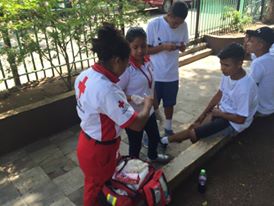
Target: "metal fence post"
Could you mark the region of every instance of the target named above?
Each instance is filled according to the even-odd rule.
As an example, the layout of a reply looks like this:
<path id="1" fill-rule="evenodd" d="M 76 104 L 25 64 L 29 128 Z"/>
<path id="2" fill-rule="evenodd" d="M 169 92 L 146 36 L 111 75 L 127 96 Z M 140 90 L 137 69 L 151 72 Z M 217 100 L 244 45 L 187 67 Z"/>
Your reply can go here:
<path id="1" fill-rule="evenodd" d="M 262 20 L 263 17 L 263 13 L 265 9 L 265 0 L 261 0 L 261 7 L 260 18 L 258 19 Z"/>
<path id="2" fill-rule="evenodd" d="M 196 16 L 197 14 L 196 19 L 195 36 L 195 39 L 198 39 L 199 35 L 199 25 L 200 17 L 200 13 L 201 7 L 200 9 L 201 5 L 201 0 L 197 0 L 197 13 Z"/>
<path id="3" fill-rule="evenodd" d="M 238 0 L 237 7 L 237 11 L 240 11 L 240 5 L 242 0 Z"/>

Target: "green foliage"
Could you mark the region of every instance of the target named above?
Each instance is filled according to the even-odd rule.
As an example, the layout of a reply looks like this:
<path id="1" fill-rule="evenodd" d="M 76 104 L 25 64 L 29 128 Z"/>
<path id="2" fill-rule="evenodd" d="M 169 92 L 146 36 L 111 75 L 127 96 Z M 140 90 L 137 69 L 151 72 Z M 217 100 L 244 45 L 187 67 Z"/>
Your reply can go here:
<path id="1" fill-rule="evenodd" d="M 53 58 L 60 54 L 65 63 L 67 72 L 65 81 L 67 85 L 68 89 L 72 89 L 71 80 L 72 71 L 76 57 L 81 53 L 90 53 L 91 49 L 91 39 L 95 36 L 96 31 L 103 22 L 114 23 L 118 28 L 122 28 L 126 25 L 136 24 L 139 19 L 144 17 L 143 12 L 144 5 L 140 4 L 135 1 L 125 0 L 73 0 L 71 7 L 66 7 L 63 1 L 57 0 L 1 0 L 0 5 L 0 35 L 4 40 L 4 47 L 0 48 L 0 53 L 1 57 L 6 55 L 11 67 L 16 70 L 16 66 L 28 55 L 34 52 L 38 53 L 44 57 L 57 72 L 61 73 Z M 72 55 L 71 48 L 71 44 L 77 45 L 76 51 Z"/>
<path id="2" fill-rule="evenodd" d="M 224 10 L 225 11 L 222 17 L 222 20 L 226 21 L 230 21 L 229 26 L 233 31 L 244 31 L 244 27 L 252 22 L 252 17 L 248 16 L 244 14 L 243 14 L 235 9 L 231 7 L 225 7 Z"/>

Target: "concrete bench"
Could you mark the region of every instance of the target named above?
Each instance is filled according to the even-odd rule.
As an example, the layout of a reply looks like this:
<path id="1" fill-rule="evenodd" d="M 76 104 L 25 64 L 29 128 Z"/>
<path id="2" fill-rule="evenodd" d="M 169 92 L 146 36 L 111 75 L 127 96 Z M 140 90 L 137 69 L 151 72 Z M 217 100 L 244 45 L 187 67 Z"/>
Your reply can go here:
<path id="1" fill-rule="evenodd" d="M 168 164 L 163 167 L 165 174 L 171 190 L 173 190 L 184 180 L 198 167 L 200 166 L 230 141 L 231 141 L 233 137 L 224 137 L 219 136 L 215 137 L 212 137 L 199 140 L 198 142 L 192 145 L 178 155 Z"/>

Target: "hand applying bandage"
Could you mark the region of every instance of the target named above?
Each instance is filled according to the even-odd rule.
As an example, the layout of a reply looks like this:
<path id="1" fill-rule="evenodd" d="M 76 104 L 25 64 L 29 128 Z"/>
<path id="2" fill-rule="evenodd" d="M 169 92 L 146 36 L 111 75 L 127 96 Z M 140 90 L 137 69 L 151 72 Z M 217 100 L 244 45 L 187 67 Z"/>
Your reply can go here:
<path id="1" fill-rule="evenodd" d="M 131 98 L 131 100 L 134 104 L 139 105 L 144 103 L 144 98 L 140 96 L 136 95 L 132 95 Z"/>

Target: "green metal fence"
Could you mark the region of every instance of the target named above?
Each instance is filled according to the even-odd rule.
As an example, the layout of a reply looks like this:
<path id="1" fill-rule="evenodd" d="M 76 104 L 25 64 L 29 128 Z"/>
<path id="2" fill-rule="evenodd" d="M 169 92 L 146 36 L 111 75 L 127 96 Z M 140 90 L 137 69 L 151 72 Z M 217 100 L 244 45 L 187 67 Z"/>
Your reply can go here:
<path id="1" fill-rule="evenodd" d="M 190 35 L 191 36 L 195 38 L 197 38 L 209 33 L 215 32 L 220 30 L 225 27 L 229 24 L 229 20 L 225 21 L 222 20 L 222 16 L 224 13 L 224 8 L 226 7 L 230 7 L 236 9 L 237 9 L 239 1 L 240 0 L 195 0 L 193 3 L 192 10 L 196 12 L 191 12 Z"/>
<path id="2" fill-rule="evenodd" d="M 239 10 L 243 13 L 248 15 L 251 16 L 252 16 L 253 20 L 261 20 L 262 17 L 264 13 L 266 6 L 269 2 L 269 0 L 243 0 L 241 3 Z"/>
<path id="3" fill-rule="evenodd" d="M 40 52 L 32 52 L 23 59 L 21 63 L 17 65 L 18 70 L 18 74 L 20 79 L 21 85 L 29 82 L 38 80 L 49 77 L 57 77 L 67 73 L 67 69 L 65 64 L 65 60 L 58 49 L 57 45 L 55 43 L 55 51 L 48 51 L 48 58 L 44 58 Z M 71 56 L 75 56 L 74 60 L 71 64 L 73 68 L 72 72 L 77 74 L 81 70 L 90 66 L 95 62 L 95 57 L 86 48 L 85 52 L 80 52 L 80 47 L 79 42 L 71 40 L 68 44 L 71 52 Z M 0 91 L 3 90 L 9 89 L 15 86 L 14 80 L 6 55 L 2 55 L 0 61 Z M 40 47 L 50 48 L 49 43 L 47 35 L 41 31 L 35 30 L 29 32 L 32 32 L 36 42 Z M 10 38 L 13 43 L 12 46 L 20 50 L 24 50 L 20 37 L 18 33 L 10 34 Z M 81 38 L 88 45 L 87 39 L 85 34 Z M 0 46 L 3 46 L 3 41 L 0 40 Z M 58 70 L 52 66 L 53 64 L 57 66 Z M 75 54 L 77 51 L 78 55 Z"/>
<path id="4" fill-rule="evenodd" d="M 230 20 L 223 21 L 222 17 L 225 7 L 230 7 L 238 10 L 253 17 L 253 19 L 257 20 L 261 19 L 265 6 L 269 0 L 193 0 L 188 18 L 189 18 L 189 31 L 191 39 L 192 40 L 203 37 L 203 35 L 215 32 L 218 32 L 228 27 Z M 16 65 L 18 69 L 19 79 L 22 84 L 47 77 L 53 77 L 66 74 L 65 60 L 59 54 L 57 45 L 55 51 L 48 53 L 48 58 L 44 59 L 39 51 L 30 53 L 22 60 L 20 64 Z M 79 42 L 70 40 L 69 44 L 72 57 L 76 53 L 79 53 L 71 64 L 74 68 L 73 72 L 77 73 L 80 70 L 87 68 L 94 62 L 94 58 L 91 53 L 86 50 L 82 52 L 80 50 Z M 15 78 L 10 70 L 10 66 L 7 61 L 7 56 L 1 54 L 0 63 L 0 91 L 9 89 L 14 87 Z M 43 31 L 34 29 L 31 31 L 38 46 L 45 48 L 49 48 L 49 44 L 47 35 Z M 20 32 L 14 32 L 9 35 L 12 46 L 21 51 L 25 50 L 20 38 Z M 4 43 L 3 37 L 0 36 L 0 47 L 3 47 Z M 80 37 L 88 45 L 86 34 Z M 53 62 L 58 68 L 57 70 L 52 67 Z M 92 31 L 92 27 L 88 28 Z"/>

